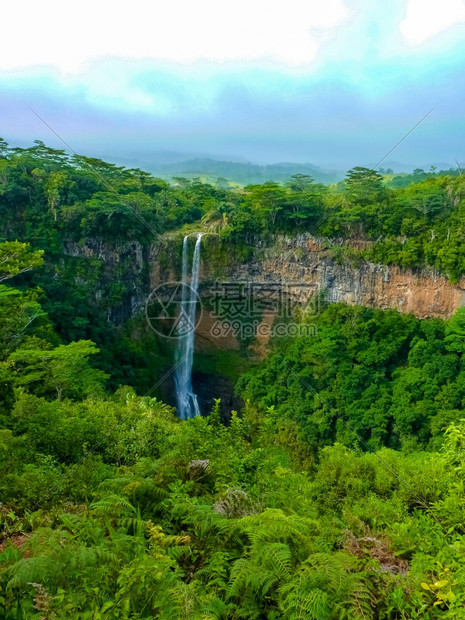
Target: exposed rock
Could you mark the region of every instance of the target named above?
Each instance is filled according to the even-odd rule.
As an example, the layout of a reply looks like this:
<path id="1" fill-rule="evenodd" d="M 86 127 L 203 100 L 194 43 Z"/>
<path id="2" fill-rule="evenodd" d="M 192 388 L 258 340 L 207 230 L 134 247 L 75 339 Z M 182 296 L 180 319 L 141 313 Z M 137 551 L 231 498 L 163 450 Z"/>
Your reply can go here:
<path id="1" fill-rule="evenodd" d="M 341 302 L 383 309 L 391 308 L 423 318 L 438 317 L 447 319 L 461 306 L 465 305 L 465 279 L 454 285 L 449 282 L 447 277 L 430 269 L 409 270 L 362 261 L 357 265 L 336 260 L 330 246 L 343 246 L 348 244 L 343 240 L 326 240 L 303 234 L 293 237 L 277 236 L 271 245 L 264 240 L 250 237 L 247 248 L 231 246 L 215 237 L 206 238 L 201 252 L 200 283 L 199 292 L 204 301 L 204 311 L 197 327 L 195 344 L 197 352 L 208 356 L 209 350 L 236 351 L 251 358 L 266 356 L 269 333 L 261 328 L 270 328 L 278 314 L 270 310 L 257 316 L 255 333 L 237 336 L 234 331 L 215 336 L 216 319 L 212 310 L 212 304 L 207 300 L 218 282 L 249 286 L 260 285 L 260 289 L 270 292 L 286 289 L 286 296 L 297 301 L 303 288 L 308 288 L 316 300 L 321 292 L 329 302 Z M 108 320 L 115 325 L 122 324 L 133 316 L 143 313 L 149 294 L 160 284 L 179 281 L 181 272 L 181 253 L 180 239 L 165 238 L 167 243 L 154 242 L 151 246 L 144 246 L 136 241 L 117 245 L 98 239 L 88 239 L 83 243 L 65 243 L 65 254 L 75 257 L 100 260 L 102 264 L 99 278 L 88 304 L 107 313 Z M 209 411 L 213 405 L 212 397 L 221 398 L 222 415 L 226 420 L 230 411 L 241 405 L 234 393 L 232 380 L 213 369 L 207 373 L 194 368 L 193 383 L 202 411 Z M 174 386 L 171 375 L 160 388 L 165 401 L 174 406 Z M 350 246 L 362 249 L 370 245 L 366 240 L 350 241 Z M 112 285 L 120 286 L 122 294 L 114 299 L 110 294 Z M 313 309 L 315 318 L 319 310 L 317 303 Z M 238 258 L 247 255 L 247 259 Z"/>
<path id="2" fill-rule="evenodd" d="M 431 270 L 403 270 L 396 266 L 388 266 L 364 262 L 357 266 L 346 264 L 339 265 L 332 257 L 330 252 L 324 249 L 321 240 L 301 235 L 293 239 L 280 238 L 275 246 L 258 251 L 258 255 L 245 264 L 231 265 L 227 274 L 231 282 L 272 283 L 282 283 L 288 287 L 292 285 L 313 285 L 326 294 L 326 298 L 331 302 L 341 302 L 383 309 L 393 308 L 406 313 L 412 313 L 420 318 L 440 317 L 448 318 L 461 306 L 465 304 L 465 278 L 453 286 L 445 276 Z M 204 281 L 209 277 L 204 273 Z"/>
<path id="3" fill-rule="evenodd" d="M 242 262 L 232 259 L 222 266 L 221 273 L 223 282 L 258 284 L 274 286 L 284 284 L 288 287 L 312 286 L 317 291 L 325 292 L 326 298 L 331 302 L 341 302 L 383 309 L 392 308 L 424 318 L 436 317 L 449 318 L 460 306 L 465 305 L 465 279 L 454 285 L 444 276 L 431 269 L 405 270 L 395 266 L 388 266 L 362 261 L 360 265 L 340 264 L 334 259 L 324 240 L 308 235 L 298 235 L 294 237 L 278 236 L 272 246 L 268 246 L 261 240 L 251 240 L 252 255 L 250 259 Z M 180 261 L 177 250 L 168 251 L 165 245 L 158 242 L 149 247 L 144 247 L 137 242 L 131 242 L 119 247 L 112 247 L 97 239 L 87 239 L 85 244 L 69 243 L 65 245 L 65 253 L 72 256 L 99 258 L 103 263 L 103 278 L 107 281 L 121 281 L 127 289 L 122 302 L 109 310 L 109 320 L 117 324 L 142 311 L 149 293 L 161 283 L 178 280 L 180 273 Z M 211 287 L 218 278 L 218 266 L 208 259 L 208 246 L 201 254 L 200 294 L 209 296 Z M 365 241 L 350 241 L 352 247 L 365 247 L 370 243 Z M 95 303 L 102 296 L 101 287 L 95 289 Z M 332 245 L 345 245 L 343 241 L 333 240 Z M 224 345 L 236 346 L 232 341 Z"/>
<path id="4" fill-rule="evenodd" d="M 97 259 L 102 262 L 102 270 L 100 280 L 93 293 L 93 303 L 98 306 L 108 307 L 108 288 L 110 284 L 120 284 L 124 289 L 119 302 L 111 303 L 108 308 L 107 317 L 110 322 L 116 325 L 120 324 L 143 311 L 149 289 L 148 267 L 149 263 L 149 248 L 143 247 L 137 240 L 118 245 L 113 245 L 98 238 L 87 238 L 84 244 L 69 241 L 64 243 L 64 251 L 65 255 L 78 258 Z"/>

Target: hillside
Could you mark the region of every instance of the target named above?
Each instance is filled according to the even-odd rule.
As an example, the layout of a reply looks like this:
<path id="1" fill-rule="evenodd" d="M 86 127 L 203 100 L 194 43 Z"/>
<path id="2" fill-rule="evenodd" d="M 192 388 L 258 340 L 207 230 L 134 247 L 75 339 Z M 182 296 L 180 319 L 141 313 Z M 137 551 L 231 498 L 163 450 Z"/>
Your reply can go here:
<path id="1" fill-rule="evenodd" d="M 268 181 L 286 182 L 294 174 L 302 174 L 311 175 L 317 182 L 326 183 L 334 183 L 339 181 L 344 177 L 343 173 L 335 171 L 326 171 L 311 164 L 287 163 L 281 163 L 261 165 L 257 164 L 226 161 L 220 161 L 212 159 L 191 159 L 191 160 L 162 165 L 156 164 L 151 166 L 151 171 L 156 175 L 170 178 L 178 176 L 190 178 L 195 177 L 208 177 L 224 179 L 243 185 L 258 184 Z"/>
<path id="2" fill-rule="evenodd" d="M 0 144 L 0 617 L 9 620 L 120 619 L 203 620 L 247 618 L 333 620 L 353 619 L 462 618 L 465 604 L 463 471 L 465 466 L 465 308 L 463 304 L 465 265 L 465 177 L 429 172 L 396 189 L 378 172 L 358 167 L 349 170 L 339 185 L 326 185 L 303 173 L 238 189 L 186 179 L 171 184 L 144 171 L 50 149 L 40 141 L 27 150 Z M 179 335 L 170 340 L 153 321 L 173 318 L 165 302 L 186 274 L 196 244 L 200 283 L 191 299 L 197 326 L 192 378 L 203 414 L 184 420 L 177 418 L 174 373 L 179 363 Z"/>

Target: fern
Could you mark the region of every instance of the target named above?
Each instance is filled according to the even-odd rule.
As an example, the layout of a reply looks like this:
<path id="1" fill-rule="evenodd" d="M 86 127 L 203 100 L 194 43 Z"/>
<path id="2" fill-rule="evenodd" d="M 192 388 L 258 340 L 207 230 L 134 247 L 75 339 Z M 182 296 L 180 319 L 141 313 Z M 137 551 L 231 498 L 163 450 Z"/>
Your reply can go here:
<path id="1" fill-rule="evenodd" d="M 251 550 L 249 558 L 241 558 L 235 562 L 231 571 L 231 577 L 227 592 L 229 598 L 238 597 L 243 591 L 252 596 L 263 597 L 277 584 L 282 580 L 288 578 L 290 574 L 291 554 L 289 547 L 282 543 L 273 543 L 268 545 L 257 545 Z"/>
<path id="2" fill-rule="evenodd" d="M 296 591 L 291 593 L 287 596 L 282 608 L 286 618 L 289 620 L 305 619 L 324 620 L 334 617 L 332 613 L 332 607 L 328 593 L 316 588 L 306 594 L 301 591 Z"/>
<path id="3" fill-rule="evenodd" d="M 359 618 L 369 620 L 374 618 L 374 597 L 368 584 L 368 580 L 362 575 L 353 575 L 350 581 L 349 606 L 349 617 Z"/>
<path id="4" fill-rule="evenodd" d="M 92 503 L 90 507 L 97 515 L 107 518 L 112 518 L 133 513 L 135 512 L 134 506 L 124 497 L 114 494 L 106 495 L 101 499 Z"/>
<path id="5" fill-rule="evenodd" d="M 228 620 L 234 617 L 234 611 L 237 607 L 232 603 L 228 603 L 218 597 L 215 597 L 201 606 L 199 618 L 203 620 Z"/>

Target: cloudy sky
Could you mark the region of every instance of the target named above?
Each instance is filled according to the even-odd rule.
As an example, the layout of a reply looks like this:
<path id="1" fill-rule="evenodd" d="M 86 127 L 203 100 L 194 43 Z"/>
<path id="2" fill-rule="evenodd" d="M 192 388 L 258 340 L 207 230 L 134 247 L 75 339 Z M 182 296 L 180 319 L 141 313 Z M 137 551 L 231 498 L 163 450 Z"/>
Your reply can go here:
<path id="1" fill-rule="evenodd" d="M 152 160 L 201 155 L 249 160 L 264 163 L 284 161 L 309 162 L 329 168 L 346 168 L 353 165 L 374 165 L 431 110 L 429 116 L 385 159 L 414 165 L 465 160 L 464 131 L 465 73 L 465 0 L 236 0 L 232 2 L 216 0 L 134 0 L 125 4 L 107 0 L 81 0 L 75 3 L 52 0 L 34 2 L 20 0 L 2 6 L 2 35 L 0 39 L 0 134 L 12 144 L 27 145 L 37 138 L 57 147 L 64 146 L 31 111 L 29 106 L 78 152 L 122 160 L 148 162 Z"/>

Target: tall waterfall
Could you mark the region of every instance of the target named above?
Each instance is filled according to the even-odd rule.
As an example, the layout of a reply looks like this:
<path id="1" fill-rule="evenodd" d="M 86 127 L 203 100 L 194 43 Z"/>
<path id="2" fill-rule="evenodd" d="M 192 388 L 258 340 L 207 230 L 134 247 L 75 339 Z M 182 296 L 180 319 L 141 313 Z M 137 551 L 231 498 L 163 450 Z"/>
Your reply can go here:
<path id="1" fill-rule="evenodd" d="M 184 236 L 182 259 L 182 288 L 181 309 L 178 324 L 180 333 L 176 354 L 176 361 L 178 365 L 175 372 L 175 380 L 177 404 L 177 414 L 182 419 L 187 419 L 201 414 L 197 399 L 192 387 L 192 368 L 193 364 L 196 308 L 199 273 L 201 240 L 202 234 L 198 233 L 193 256 L 191 281 L 188 285 L 188 236 Z"/>

